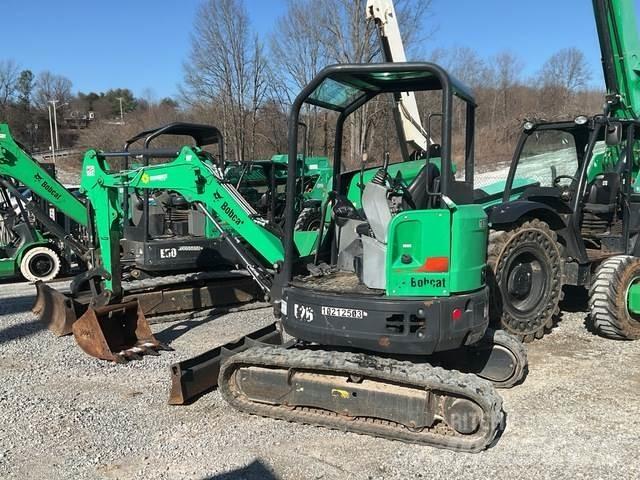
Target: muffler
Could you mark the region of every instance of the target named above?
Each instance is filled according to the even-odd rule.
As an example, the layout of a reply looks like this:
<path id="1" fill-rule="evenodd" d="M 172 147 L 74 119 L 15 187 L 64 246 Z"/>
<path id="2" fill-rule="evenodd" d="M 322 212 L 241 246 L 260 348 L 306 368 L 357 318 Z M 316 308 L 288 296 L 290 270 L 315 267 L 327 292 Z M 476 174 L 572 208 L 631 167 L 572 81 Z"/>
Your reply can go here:
<path id="1" fill-rule="evenodd" d="M 114 304 L 98 307 L 90 308 L 72 324 L 72 331 L 76 341 L 83 351 L 96 358 L 121 363 L 140 358 L 145 354 L 157 356 L 161 350 L 171 351 L 172 349 L 155 338 L 152 332 L 138 301 L 134 300 L 123 303 Z"/>

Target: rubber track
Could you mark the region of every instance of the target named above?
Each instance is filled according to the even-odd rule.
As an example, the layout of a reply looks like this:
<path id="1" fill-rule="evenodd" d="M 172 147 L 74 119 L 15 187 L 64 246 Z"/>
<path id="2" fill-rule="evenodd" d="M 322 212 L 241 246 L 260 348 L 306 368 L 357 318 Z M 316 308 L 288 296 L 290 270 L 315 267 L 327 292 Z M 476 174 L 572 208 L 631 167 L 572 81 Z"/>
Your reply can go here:
<path id="1" fill-rule="evenodd" d="M 491 446 L 497 435 L 504 427 L 504 415 L 501 398 L 489 382 L 476 376 L 423 364 L 416 364 L 377 357 L 360 353 L 330 352 L 319 350 L 291 350 L 275 347 L 255 347 L 232 356 L 223 363 L 219 378 L 219 388 L 224 399 L 236 409 L 247 413 L 289 421 L 379 437 L 464 452 L 479 452 Z M 432 428 L 415 431 L 393 422 L 371 418 L 356 418 L 344 416 L 322 409 L 303 407 L 292 408 L 254 402 L 244 399 L 232 382 L 236 369 L 249 366 L 289 368 L 332 374 L 349 374 L 387 381 L 402 385 L 415 386 L 439 392 L 445 392 L 472 400 L 480 406 L 484 415 L 478 431 L 471 435 L 460 435 L 441 422 L 437 423 Z"/>
<path id="2" fill-rule="evenodd" d="M 524 379 L 528 369 L 528 361 L 526 348 L 520 340 L 515 336 L 503 330 L 495 330 L 488 329 L 486 335 L 479 341 L 479 346 L 486 342 L 490 344 L 499 345 L 510 351 L 516 360 L 515 368 L 510 378 L 504 381 L 498 382 L 492 382 L 495 387 L 507 389 L 516 385 Z"/>
<path id="3" fill-rule="evenodd" d="M 555 246 L 557 259 L 564 259 L 564 248 L 557 240 L 557 234 L 544 222 L 538 219 L 532 219 L 509 231 L 501 231 L 491 230 L 489 235 L 487 263 L 494 275 L 493 281 L 499 284 L 501 280 L 500 269 L 508 251 L 512 247 L 511 243 L 514 238 L 528 230 L 546 238 L 548 245 L 543 241 L 543 245 L 549 248 Z M 534 318 L 527 321 L 526 332 L 518 331 L 511 323 L 522 323 L 519 319 L 511 318 L 503 307 L 500 319 L 500 325 L 525 343 L 541 338 L 552 329 L 560 311 L 559 304 L 564 296 L 562 285 L 563 268 L 561 260 L 556 264 L 552 265 L 558 279 L 557 293 L 552 294 L 554 298 Z M 498 294 L 494 290 L 491 295 Z M 497 307 L 493 306 L 494 314 Z"/>
<path id="4" fill-rule="evenodd" d="M 629 320 L 626 305 L 620 305 L 620 295 L 626 295 L 626 290 L 629 285 L 624 276 L 628 276 L 629 269 L 634 268 L 640 273 L 640 260 L 636 257 L 624 255 L 618 255 L 607 259 L 602 262 L 596 271 L 589 292 L 589 306 L 591 318 L 595 330 L 604 337 L 617 340 L 637 339 L 640 332 L 640 325 L 635 325 Z M 624 289 L 625 293 L 621 294 Z"/>

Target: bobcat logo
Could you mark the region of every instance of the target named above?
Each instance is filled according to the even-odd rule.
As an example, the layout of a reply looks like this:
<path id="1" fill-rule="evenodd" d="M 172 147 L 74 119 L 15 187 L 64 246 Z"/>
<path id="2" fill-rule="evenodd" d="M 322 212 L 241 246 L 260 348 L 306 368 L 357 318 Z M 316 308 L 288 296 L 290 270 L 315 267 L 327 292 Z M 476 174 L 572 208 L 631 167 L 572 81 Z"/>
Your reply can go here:
<path id="1" fill-rule="evenodd" d="M 41 182 L 39 181 L 43 180 L 43 178 L 39 173 L 35 173 L 34 178 L 36 182 Z"/>
<path id="2" fill-rule="evenodd" d="M 217 191 L 215 191 L 213 195 L 215 200 L 220 200 L 222 199 L 222 195 Z"/>

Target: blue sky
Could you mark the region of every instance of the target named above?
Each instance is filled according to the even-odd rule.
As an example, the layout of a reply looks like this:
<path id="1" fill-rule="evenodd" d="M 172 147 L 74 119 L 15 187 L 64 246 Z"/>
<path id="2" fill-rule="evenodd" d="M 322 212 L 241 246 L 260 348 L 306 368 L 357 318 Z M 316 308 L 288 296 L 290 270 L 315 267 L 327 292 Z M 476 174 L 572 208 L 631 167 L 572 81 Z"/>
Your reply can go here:
<path id="1" fill-rule="evenodd" d="M 37 72 L 47 70 L 67 76 L 74 82 L 74 91 L 101 91 L 116 87 L 129 87 L 139 96 L 149 89 L 159 98 L 174 95 L 182 78 L 182 62 L 187 58 L 191 26 L 200 0 L 3 0 L 3 27 L 4 47 L 0 59 L 14 59 L 23 67 Z M 525 76 L 534 74 L 548 57 L 561 48 L 575 46 L 584 50 L 593 72 L 593 85 L 602 86 L 598 47 L 590 0 L 538 0 L 531 2 L 516 0 L 433 0 L 433 14 L 425 19 L 425 30 L 438 29 L 425 46 L 426 53 L 439 47 L 463 46 L 472 47 L 485 57 L 506 49 L 512 50 L 525 61 Z M 285 12 L 285 0 L 246 0 L 252 21 L 259 33 L 266 35 L 271 29 L 276 18 Z"/>

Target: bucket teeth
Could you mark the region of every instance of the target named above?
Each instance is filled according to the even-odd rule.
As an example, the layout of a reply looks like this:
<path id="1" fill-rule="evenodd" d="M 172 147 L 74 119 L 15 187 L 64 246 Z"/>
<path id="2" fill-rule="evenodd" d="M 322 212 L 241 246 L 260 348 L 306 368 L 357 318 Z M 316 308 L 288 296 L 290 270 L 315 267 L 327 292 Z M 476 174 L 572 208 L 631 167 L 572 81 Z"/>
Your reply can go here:
<path id="1" fill-rule="evenodd" d="M 76 341 L 85 352 L 94 357 L 119 363 L 140 359 L 145 355 L 157 356 L 159 350 L 171 350 L 170 348 L 156 340 L 138 302 L 134 300 L 129 302 L 88 309 L 83 316 L 73 324 L 73 331 Z"/>

